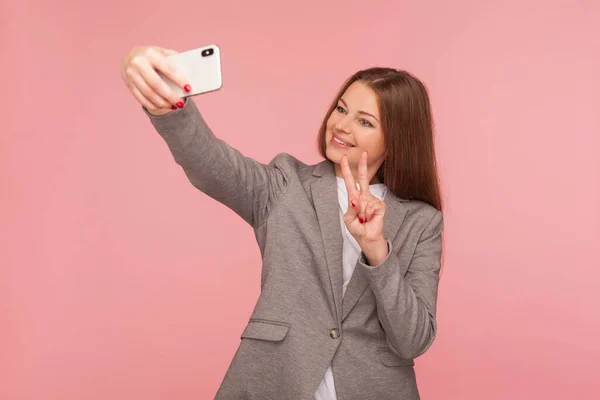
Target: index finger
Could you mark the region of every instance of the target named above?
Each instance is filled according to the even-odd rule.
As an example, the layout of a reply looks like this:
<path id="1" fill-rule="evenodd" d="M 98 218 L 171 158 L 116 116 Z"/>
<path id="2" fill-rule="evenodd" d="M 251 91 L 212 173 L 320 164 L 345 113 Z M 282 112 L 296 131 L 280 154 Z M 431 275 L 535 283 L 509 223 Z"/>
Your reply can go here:
<path id="1" fill-rule="evenodd" d="M 369 185 L 368 176 L 367 161 L 368 155 L 366 151 L 362 155 L 359 161 L 358 172 L 358 176 L 361 194 L 369 194 Z"/>
<path id="2" fill-rule="evenodd" d="M 351 197 L 356 197 L 359 195 L 354 178 L 350 169 L 347 157 L 344 153 L 341 160 L 341 167 L 342 173 L 348 194 L 349 202 Z"/>

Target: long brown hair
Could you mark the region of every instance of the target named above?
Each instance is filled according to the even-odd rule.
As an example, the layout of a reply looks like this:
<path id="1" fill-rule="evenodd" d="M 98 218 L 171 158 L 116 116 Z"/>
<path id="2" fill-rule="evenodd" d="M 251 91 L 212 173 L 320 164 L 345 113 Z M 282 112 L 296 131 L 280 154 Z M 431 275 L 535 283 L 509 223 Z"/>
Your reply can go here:
<path id="1" fill-rule="evenodd" d="M 331 104 L 318 133 L 318 146 L 320 154 L 326 159 L 326 136 L 327 120 L 336 107 L 340 98 L 353 82 L 360 81 L 369 86 L 377 95 L 380 116 L 386 151 L 385 160 L 377 172 L 378 180 L 383 183 L 397 196 L 404 199 L 416 199 L 425 202 L 442 212 L 442 201 L 434 146 L 433 123 L 429 98 L 425 85 L 418 79 L 405 71 L 388 68 L 372 68 L 359 71 L 346 80 Z"/>

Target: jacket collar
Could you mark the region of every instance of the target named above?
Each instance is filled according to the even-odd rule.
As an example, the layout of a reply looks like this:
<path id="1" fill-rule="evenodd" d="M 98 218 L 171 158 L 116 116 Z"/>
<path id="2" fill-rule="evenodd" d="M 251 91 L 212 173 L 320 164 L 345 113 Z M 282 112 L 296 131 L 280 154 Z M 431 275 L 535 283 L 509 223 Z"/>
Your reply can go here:
<path id="1" fill-rule="evenodd" d="M 343 269 L 342 260 L 343 243 L 337 189 L 337 182 L 333 163 L 327 159 L 315 166 L 312 175 L 318 178 L 311 181 L 311 193 L 319 224 L 325 251 L 327 268 L 329 275 L 336 319 L 340 323 L 346 317 L 368 286 L 368 282 L 361 272 L 360 268 L 356 268 L 349 283 L 342 302 Z M 384 235 L 386 239 L 392 242 L 396 236 L 407 212 L 407 207 L 402 203 L 409 201 L 398 197 L 389 190 L 385 194 L 386 213 L 384 219 Z"/>

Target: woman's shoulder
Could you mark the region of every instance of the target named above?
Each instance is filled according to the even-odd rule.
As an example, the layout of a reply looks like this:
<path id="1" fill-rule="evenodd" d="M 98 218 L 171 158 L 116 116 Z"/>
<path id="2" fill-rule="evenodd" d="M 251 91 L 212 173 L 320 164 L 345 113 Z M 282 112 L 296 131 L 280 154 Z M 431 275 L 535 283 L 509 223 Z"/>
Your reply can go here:
<path id="1" fill-rule="evenodd" d="M 322 171 L 327 168 L 330 161 L 326 160 L 313 164 L 308 164 L 300 160 L 296 157 L 286 152 L 278 153 L 270 162 L 268 165 L 281 169 L 284 173 L 298 175 L 301 177 L 311 175 L 316 172 Z"/>
<path id="2" fill-rule="evenodd" d="M 424 227 L 430 225 L 439 225 L 443 226 L 443 216 L 442 212 L 430 204 L 424 201 L 416 199 L 412 199 L 403 202 L 402 204 L 407 208 L 407 213 L 406 217 L 414 221 L 414 224 Z"/>

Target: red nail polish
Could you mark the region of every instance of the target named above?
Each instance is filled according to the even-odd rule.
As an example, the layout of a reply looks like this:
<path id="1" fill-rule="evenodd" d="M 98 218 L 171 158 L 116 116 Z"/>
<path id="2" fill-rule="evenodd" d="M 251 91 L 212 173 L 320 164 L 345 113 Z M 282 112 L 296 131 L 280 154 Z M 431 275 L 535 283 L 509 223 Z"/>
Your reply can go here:
<path id="1" fill-rule="evenodd" d="M 360 216 L 359 218 L 359 222 L 362 224 L 365 222 Z"/>
<path id="2" fill-rule="evenodd" d="M 187 83 L 184 87 L 184 89 L 186 92 L 190 92 L 191 90 L 191 86 L 188 84 Z"/>
<path id="3" fill-rule="evenodd" d="M 184 103 L 181 101 L 180 101 L 176 103 L 179 108 L 183 108 L 184 107 Z"/>
<path id="4" fill-rule="evenodd" d="M 178 108 L 174 105 L 172 105 L 171 108 L 172 110 L 176 110 Z"/>
<path id="5" fill-rule="evenodd" d="M 352 207 L 356 207 L 355 203 L 352 201 L 351 203 Z"/>

